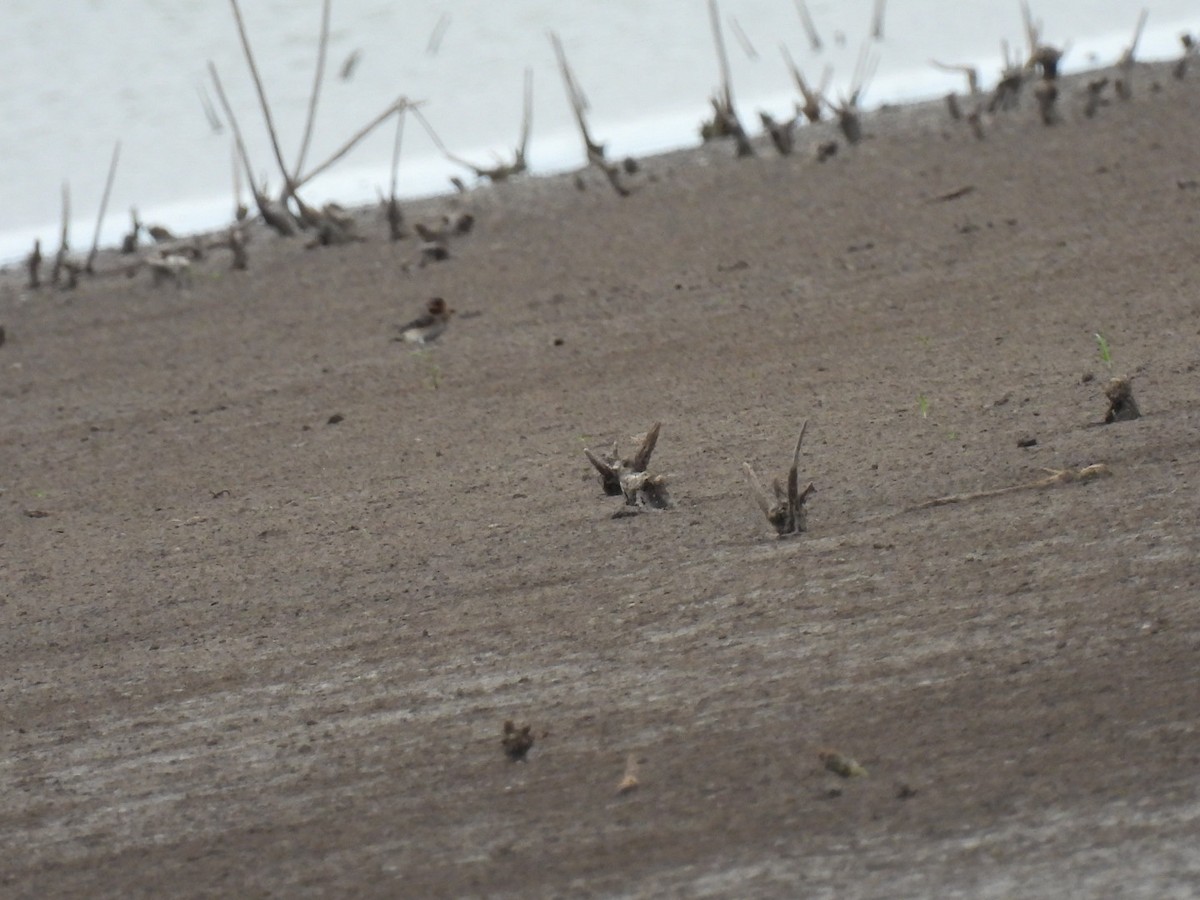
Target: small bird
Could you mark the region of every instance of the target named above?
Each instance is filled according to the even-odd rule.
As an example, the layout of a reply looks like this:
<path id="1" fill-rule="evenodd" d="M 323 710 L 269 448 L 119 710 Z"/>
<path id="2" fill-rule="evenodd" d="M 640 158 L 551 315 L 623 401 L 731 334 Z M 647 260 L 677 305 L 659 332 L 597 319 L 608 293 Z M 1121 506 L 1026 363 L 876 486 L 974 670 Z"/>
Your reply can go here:
<path id="1" fill-rule="evenodd" d="M 444 299 L 440 297 L 434 297 L 427 303 L 426 312 L 412 321 L 400 327 L 401 335 L 393 340 L 419 344 L 424 344 L 437 338 L 445 331 L 450 317 L 456 311 L 448 307 Z"/>

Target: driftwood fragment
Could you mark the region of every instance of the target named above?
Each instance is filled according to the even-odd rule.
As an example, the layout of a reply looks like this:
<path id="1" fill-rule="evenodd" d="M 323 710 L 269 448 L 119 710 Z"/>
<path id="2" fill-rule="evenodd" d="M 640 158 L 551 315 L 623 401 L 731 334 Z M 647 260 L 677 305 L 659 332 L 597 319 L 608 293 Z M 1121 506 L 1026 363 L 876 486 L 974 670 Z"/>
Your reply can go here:
<path id="1" fill-rule="evenodd" d="M 786 488 L 777 480 L 773 481 L 774 502 L 763 488 L 752 466 L 747 461 L 743 465 L 756 503 L 780 536 L 789 536 L 806 531 L 807 519 L 806 501 L 815 488 L 811 481 L 801 490 L 799 486 L 798 467 L 802 442 L 807 426 L 807 420 L 802 426 L 795 447 L 792 463 L 787 475 Z"/>
<path id="2" fill-rule="evenodd" d="M 671 504 L 667 484 L 668 480 L 665 475 L 651 475 L 647 471 L 660 431 L 661 423 L 657 421 L 642 438 L 635 454 L 629 458 L 619 458 L 615 442 L 610 453 L 602 458 L 585 447 L 584 454 L 599 474 L 602 488 L 606 496 L 624 496 L 627 507 L 648 506 L 655 509 L 667 509 Z"/>
<path id="3" fill-rule="evenodd" d="M 1031 482 L 994 489 L 941 496 L 918 504 L 910 509 L 921 510 L 959 503 L 1001 496 L 1028 490 L 1034 490 L 1068 484 L 1094 481 L 1112 474 L 1108 466 L 1101 463 L 1086 466 L 1079 469 L 1070 468 L 1059 470 L 1045 469 L 1050 473 L 1047 477 Z"/>
<path id="4" fill-rule="evenodd" d="M 1105 425 L 1121 421 L 1130 421 L 1139 418 L 1141 414 L 1132 392 L 1132 377 L 1113 377 L 1105 387 L 1104 392 L 1109 404 L 1104 420 Z"/>

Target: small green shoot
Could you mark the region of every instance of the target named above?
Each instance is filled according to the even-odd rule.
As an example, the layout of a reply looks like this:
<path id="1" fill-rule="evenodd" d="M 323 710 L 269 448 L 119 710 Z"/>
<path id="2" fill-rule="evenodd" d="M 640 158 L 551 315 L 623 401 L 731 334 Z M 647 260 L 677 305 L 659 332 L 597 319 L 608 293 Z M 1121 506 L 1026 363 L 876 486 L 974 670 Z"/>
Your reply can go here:
<path id="1" fill-rule="evenodd" d="M 1097 344 L 1100 357 L 1110 371 L 1113 367 L 1111 349 L 1108 339 L 1101 332 L 1095 332 L 1094 337 Z"/>
<path id="2" fill-rule="evenodd" d="M 927 418 L 930 406 L 928 398 L 924 395 L 918 395 L 917 402 L 918 409 L 922 418 Z"/>

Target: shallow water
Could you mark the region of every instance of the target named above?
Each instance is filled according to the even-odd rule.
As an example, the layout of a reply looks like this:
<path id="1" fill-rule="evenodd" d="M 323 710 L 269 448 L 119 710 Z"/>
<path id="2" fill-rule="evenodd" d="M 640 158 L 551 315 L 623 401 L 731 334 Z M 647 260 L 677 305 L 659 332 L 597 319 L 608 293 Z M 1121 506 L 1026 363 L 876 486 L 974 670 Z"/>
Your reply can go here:
<path id="1" fill-rule="evenodd" d="M 38 236 L 46 247 L 56 246 L 62 181 L 71 181 L 73 247 L 89 246 L 113 144 L 123 145 L 103 236 L 114 242 L 127 227 L 129 207 L 137 205 L 144 220 L 182 231 L 216 227 L 229 220 L 232 206 L 231 132 L 214 132 L 202 110 L 201 90 L 212 98 L 205 61 L 215 62 L 245 134 L 258 177 L 280 181 L 228 4 L 211 0 L 7 0 L 4 25 L 13 45 L 0 79 L 0 121 L 6 122 L 0 150 L 0 261 L 24 255 Z M 692 145 L 719 77 L 707 12 L 703 0 L 556 2 L 552 0 L 446 0 L 425 4 L 367 0 L 336 0 L 333 5 L 329 55 L 309 163 L 320 161 L 400 94 L 426 102 L 423 110 L 451 151 L 485 166 L 516 143 L 520 122 L 523 69 L 533 68 L 535 99 L 530 165 L 541 173 L 575 167 L 584 159 L 546 33 L 558 31 L 590 104 L 591 128 L 615 155 L 641 154 Z M 721 6 L 736 98 L 748 123 L 756 108 L 788 114 L 795 95 L 778 47 L 785 43 L 811 81 L 833 66 L 833 94 L 844 92 L 869 28 L 873 0 L 812 0 L 808 5 L 824 43 L 821 52 L 812 51 L 792 0 L 726 0 Z M 1019 4 L 893 0 L 888 4 L 878 72 L 865 98 L 866 104 L 934 96 L 961 87 L 962 78 L 932 69 L 929 59 L 980 63 L 992 76 L 1000 70 L 1000 39 L 1024 46 Z M 243 0 L 245 19 L 289 167 L 295 163 L 311 89 L 321 0 Z M 1069 70 L 1111 62 L 1128 42 L 1143 2 L 1034 1 L 1047 42 L 1071 45 L 1063 65 Z M 309 201 L 369 202 L 388 186 L 394 127 L 382 127 L 304 194 Z M 398 187 L 405 197 L 440 192 L 450 175 L 470 173 L 443 159 L 429 138 L 409 120 Z M 1156 0 L 1138 54 L 1147 59 L 1176 56 L 1180 32 L 1200 28 L 1195 0 Z M 339 77 L 344 62 L 356 51 L 359 60 L 349 79 Z M 734 19 L 756 55 L 737 41 Z"/>

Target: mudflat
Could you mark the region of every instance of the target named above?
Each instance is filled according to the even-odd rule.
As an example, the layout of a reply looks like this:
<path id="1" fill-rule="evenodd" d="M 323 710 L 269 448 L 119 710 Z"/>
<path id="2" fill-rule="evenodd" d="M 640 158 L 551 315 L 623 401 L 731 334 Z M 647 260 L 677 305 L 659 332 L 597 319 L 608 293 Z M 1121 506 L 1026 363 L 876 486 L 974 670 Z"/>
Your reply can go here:
<path id="1" fill-rule="evenodd" d="M 476 219 L 446 260 L 419 267 L 415 240 L 391 242 L 376 212 L 364 213 L 363 242 L 317 249 L 256 232 L 243 273 L 215 250 L 181 287 L 138 276 L 84 280 L 75 291 L 26 291 L 19 270 L 3 276 L 0 361 L 0 773 L 0 892 L 9 897 L 270 896 L 1192 896 L 1200 879 L 1200 527 L 1200 78 L 1139 66 L 1133 98 L 1083 116 L 1083 82 L 1064 83 L 1058 125 L 1044 127 L 1032 102 L 987 122 L 983 141 L 938 104 L 879 112 L 864 121 L 866 139 L 820 163 L 806 151 L 736 160 L 725 143 L 645 161 L 620 199 L 599 174 L 501 184 L 408 210 L 413 219 L 466 208 Z M 583 454 L 634 440 L 661 421 L 651 471 L 668 476 L 673 508 L 623 516 Z M 754 502 L 741 466 L 782 477 L 804 420 L 800 483 L 812 482 L 805 533 L 780 540 Z M 436 296 L 457 312 L 426 347 L 392 340 Z M 1102 426 L 1110 377 L 1130 375 L 1142 418 Z M 1098 464 L 1109 476 L 1000 491 Z M 506 720 L 534 739 L 521 761 L 502 746 Z M 833 136 L 832 125 L 800 130 L 800 147 Z M 825 765 L 851 759 L 867 774 L 845 779 Z"/>

